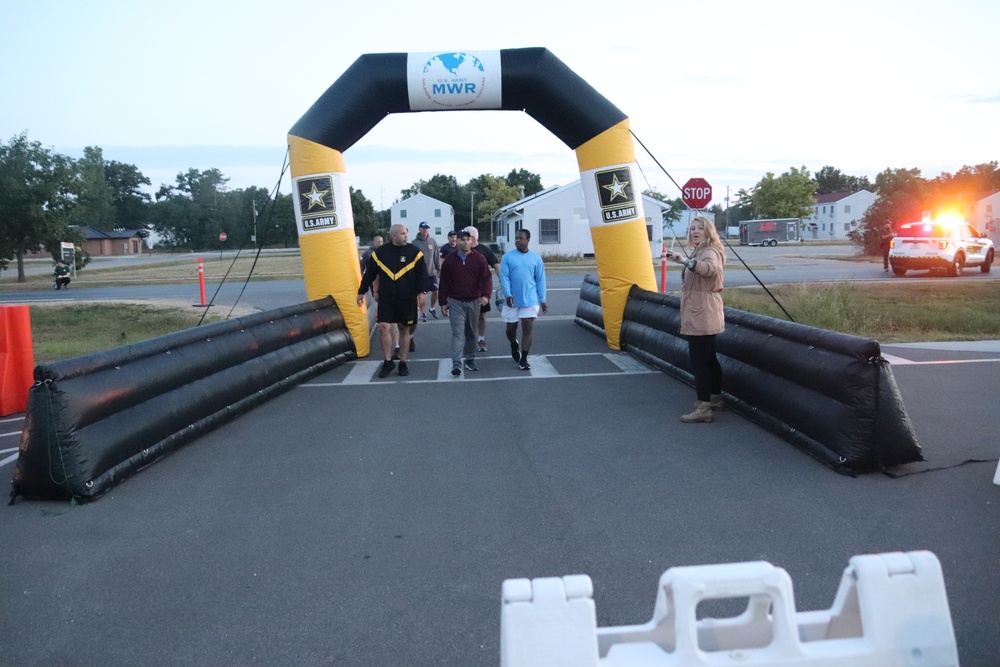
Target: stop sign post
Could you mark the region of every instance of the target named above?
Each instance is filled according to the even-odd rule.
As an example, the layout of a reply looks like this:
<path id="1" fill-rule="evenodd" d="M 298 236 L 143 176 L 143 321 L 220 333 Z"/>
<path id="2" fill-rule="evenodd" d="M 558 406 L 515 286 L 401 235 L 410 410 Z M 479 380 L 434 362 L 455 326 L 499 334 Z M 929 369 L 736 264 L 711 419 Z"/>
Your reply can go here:
<path id="1" fill-rule="evenodd" d="M 704 178 L 690 178 L 684 185 L 682 189 L 682 202 L 693 209 L 703 209 L 712 200 L 712 187 Z"/>

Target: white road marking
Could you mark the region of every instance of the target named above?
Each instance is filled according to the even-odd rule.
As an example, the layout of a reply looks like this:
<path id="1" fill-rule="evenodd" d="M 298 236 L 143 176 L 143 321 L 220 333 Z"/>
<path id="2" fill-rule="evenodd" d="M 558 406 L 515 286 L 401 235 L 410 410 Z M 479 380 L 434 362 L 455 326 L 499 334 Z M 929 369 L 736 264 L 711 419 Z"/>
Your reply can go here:
<path id="1" fill-rule="evenodd" d="M 661 373 L 658 370 L 651 368 L 623 353 L 567 353 L 547 355 L 529 356 L 531 370 L 527 372 L 519 371 L 514 375 L 496 377 L 463 370 L 462 375 L 456 376 L 451 375 L 452 363 L 451 358 L 429 359 L 421 359 L 417 361 L 422 365 L 436 361 L 436 371 L 434 379 L 411 376 L 404 381 L 409 384 L 449 382 L 484 382 L 573 377 L 598 377 Z M 374 378 L 382 361 L 352 361 L 353 366 L 342 382 L 311 382 L 300 385 L 300 387 L 332 387 L 346 385 L 358 385 L 375 384 L 388 381 Z M 602 356 L 610 361 L 620 370 L 577 373 L 560 373 L 548 359 L 558 357 Z M 506 354 L 486 357 L 476 356 L 477 361 L 481 362 L 485 359 L 510 359 Z M 511 361 L 511 370 L 516 368 Z M 397 377 L 394 371 L 392 378 Z"/>

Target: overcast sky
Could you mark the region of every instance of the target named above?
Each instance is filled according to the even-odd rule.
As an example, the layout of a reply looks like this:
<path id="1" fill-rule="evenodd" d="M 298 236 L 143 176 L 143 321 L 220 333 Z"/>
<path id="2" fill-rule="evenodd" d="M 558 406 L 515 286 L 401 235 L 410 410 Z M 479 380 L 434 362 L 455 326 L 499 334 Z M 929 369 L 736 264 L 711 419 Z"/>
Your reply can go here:
<path id="1" fill-rule="evenodd" d="M 826 164 L 870 179 L 886 168 L 919 168 L 926 178 L 1000 158 L 1000 72 L 997 39 L 1000 5 L 996 0 L 821 2 L 746 0 L 636 0 L 626 3 L 579 0 L 573 3 L 509 0 L 497 3 L 327 0 L 231 1 L 0 0 L 0 141 L 27 130 L 30 138 L 76 158 L 88 144 L 103 147 L 105 158 L 135 164 L 157 187 L 189 168 L 220 168 L 234 187 L 274 187 L 281 171 L 289 128 L 361 54 L 545 47 L 630 117 L 632 130 L 679 184 L 697 175 L 714 185 L 714 203 L 722 203 L 727 189 L 751 188 L 766 173 L 804 166 L 813 173 Z M 462 183 L 485 172 L 502 175 L 520 167 L 541 174 L 544 186 L 570 183 L 579 177 L 574 153 L 523 112 L 467 111 L 392 115 L 344 153 L 349 182 L 382 209 L 394 203 L 401 189 L 437 173 L 453 175 Z M 635 153 L 649 185 L 674 198 L 678 190 L 638 144 Z"/>

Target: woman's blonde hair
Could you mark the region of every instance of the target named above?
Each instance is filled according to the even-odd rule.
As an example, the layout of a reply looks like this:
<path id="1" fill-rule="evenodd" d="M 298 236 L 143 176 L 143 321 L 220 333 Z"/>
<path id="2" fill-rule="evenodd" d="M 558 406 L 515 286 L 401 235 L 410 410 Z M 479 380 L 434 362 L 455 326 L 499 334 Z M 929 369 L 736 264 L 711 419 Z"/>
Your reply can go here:
<path id="1" fill-rule="evenodd" d="M 701 223 L 702 227 L 705 232 L 705 237 L 701 244 L 695 248 L 695 252 L 703 248 L 712 247 L 723 252 L 724 249 L 720 238 L 713 222 L 703 216 L 697 216 L 689 222 L 687 238 L 689 243 L 691 243 L 691 230 L 695 223 Z"/>

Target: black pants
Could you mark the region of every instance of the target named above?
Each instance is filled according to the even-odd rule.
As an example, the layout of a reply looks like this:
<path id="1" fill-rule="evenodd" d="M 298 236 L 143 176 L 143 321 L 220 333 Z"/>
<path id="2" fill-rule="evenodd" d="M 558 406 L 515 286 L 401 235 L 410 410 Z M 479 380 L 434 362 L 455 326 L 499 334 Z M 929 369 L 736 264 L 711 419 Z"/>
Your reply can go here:
<path id="1" fill-rule="evenodd" d="M 709 401 L 712 394 L 721 394 L 722 388 L 722 370 L 715 351 L 715 334 L 705 336 L 687 336 L 689 347 L 689 357 L 695 382 L 696 393 L 698 401 Z"/>

